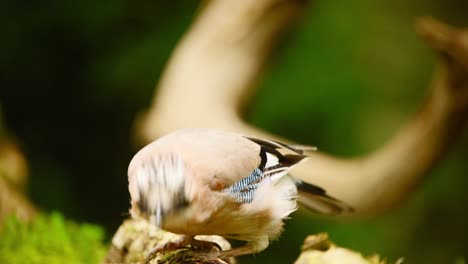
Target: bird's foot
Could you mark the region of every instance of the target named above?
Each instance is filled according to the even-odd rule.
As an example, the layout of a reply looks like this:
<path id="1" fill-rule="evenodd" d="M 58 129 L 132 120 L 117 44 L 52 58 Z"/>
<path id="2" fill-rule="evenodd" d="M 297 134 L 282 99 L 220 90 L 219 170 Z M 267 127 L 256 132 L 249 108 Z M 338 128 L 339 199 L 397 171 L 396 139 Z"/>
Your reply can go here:
<path id="1" fill-rule="evenodd" d="M 157 254 L 163 254 L 166 252 L 190 247 L 196 249 L 200 249 L 203 251 L 210 251 L 215 247 L 218 251 L 222 250 L 220 246 L 216 243 L 208 241 L 194 239 L 193 236 L 181 236 L 179 239 L 166 243 L 163 245 L 158 245 L 153 248 L 148 255 L 145 260 L 145 264 L 150 264 L 151 260 L 155 258 Z M 217 253 L 216 251 L 213 253 Z M 202 253 L 205 254 L 207 253 Z"/>
<path id="2" fill-rule="evenodd" d="M 162 254 L 168 251 L 172 251 L 178 249 L 186 247 L 190 242 L 192 239 L 191 237 L 183 236 L 180 237 L 180 238 L 174 241 L 168 242 L 162 245 L 157 245 L 151 250 L 146 258 L 145 263 L 146 264 L 150 264 L 151 260 L 155 258 L 157 254 Z"/>
<path id="3" fill-rule="evenodd" d="M 199 240 L 194 238 L 190 241 L 189 245 L 192 247 L 210 251 L 214 248 L 215 248 L 219 251 L 223 250 L 222 249 L 221 246 L 214 242 L 202 240 Z"/>

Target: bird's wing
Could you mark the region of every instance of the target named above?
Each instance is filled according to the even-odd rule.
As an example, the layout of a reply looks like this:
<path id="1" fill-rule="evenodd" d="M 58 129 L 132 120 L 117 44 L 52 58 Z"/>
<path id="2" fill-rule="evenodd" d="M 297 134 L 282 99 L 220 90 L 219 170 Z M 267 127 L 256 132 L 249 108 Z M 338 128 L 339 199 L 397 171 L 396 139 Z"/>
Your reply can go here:
<path id="1" fill-rule="evenodd" d="M 281 178 L 287 174 L 290 168 L 306 157 L 301 149 L 296 149 L 288 145 L 274 141 L 249 137 L 243 137 L 256 145 L 257 152 L 256 154 L 259 158 L 259 162 L 258 167 L 252 170 L 248 175 L 224 189 L 223 191 L 232 195 L 239 203 L 249 203 L 253 200 L 257 189 L 265 178 L 268 178 L 274 184 L 278 183 Z"/>
<path id="2" fill-rule="evenodd" d="M 278 181 L 282 177 L 287 174 L 292 167 L 308 157 L 305 152 L 317 149 L 315 147 L 299 145 L 290 145 L 275 141 L 250 137 L 246 137 L 250 140 L 256 143 L 260 146 L 260 152 L 261 162 L 258 169 L 263 172 L 263 177 L 270 177 L 274 183 Z M 354 211 L 352 208 L 339 200 L 328 195 L 324 189 L 315 185 L 296 180 L 298 191 L 298 202 L 303 206 L 313 212 L 323 214 L 337 214 Z M 249 185 L 243 190 L 249 200 L 257 185 L 255 184 L 253 188 Z M 251 181 L 251 175 L 242 183 L 256 182 Z"/>
<path id="3" fill-rule="evenodd" d="M 289 145 L 274 141 L 250 137 L 246 137 L 250 140 L 254 142 L 260 146 L 260 153 L 259 153 L 261 160 L 259 167 L 265 175 L 270 177 L 274 183 L 278 181 L 281 177 L 287 174 L 292 167 L 307 157 L 304 153 L 304 150 L 302 149 L 295 148 Z"/>
<path id="4" fill-rule="evenodd" d="M 267 177 L 275 184 L 295 165 L 307 157 L 306 152 L 314 149 L 313 147 L 297 145 L 290 145 L 275 141 L 245 136 L 239 134 L 210 129 L 189 129 L 177 131 L 159 141 L 149 150 L 153 155 L 157 152 L 174 151 L 181 153 L 186 163 L 190 165 L 198 182 L 208 182 L 215 177 L 224 185 L 223 192 L 228 192 L 240 202 L 245 203 L 251 202 L 261 181 Z M 346 206 L 339 201 L 327 195 L 324 190 L 316 186 L 301 182 L 297 180 L 299 195 L 298 202 L 315 212 L 322 213 L 330 213 L 346 211 Z"/>

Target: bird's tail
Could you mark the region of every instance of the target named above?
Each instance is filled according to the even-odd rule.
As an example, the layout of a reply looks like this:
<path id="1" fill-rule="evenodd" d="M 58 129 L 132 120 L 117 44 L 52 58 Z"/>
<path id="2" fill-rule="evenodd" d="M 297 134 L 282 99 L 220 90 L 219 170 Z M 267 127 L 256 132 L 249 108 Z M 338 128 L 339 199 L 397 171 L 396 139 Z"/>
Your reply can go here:
<path id="1" fill-rule="evenodd" d="M 298 203 L 304 207 L 315 213 L 330 215 L 344 214 L 353 212 L 354 210 L 352 207 L 339 200 L 332 197 L 328 195 L 324 189 L 315 185 L 302 182 L 297 182 L 298 196 Z"/>

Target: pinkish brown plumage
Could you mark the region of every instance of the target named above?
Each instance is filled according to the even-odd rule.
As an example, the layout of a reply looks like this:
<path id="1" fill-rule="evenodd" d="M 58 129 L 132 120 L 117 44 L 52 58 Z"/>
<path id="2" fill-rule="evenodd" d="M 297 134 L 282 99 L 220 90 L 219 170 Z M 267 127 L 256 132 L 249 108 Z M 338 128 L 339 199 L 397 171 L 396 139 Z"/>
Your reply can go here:
<path id="1" fill-rule="evenodd" d="M 271 240 L 278 237 L 282 230 L 283 220 L 296 209 L 297 185 L 299 184 L 299 194 L 307 191 L 306 197 L 314 202 L 306 204 L 315 211 L 321 211 L 323 207 L 337 212 L 347 208 L 342 203 L 326 195 L 324 189 L 308 184 L 302 183 L 287 176 L 289 169 L 306 157 L 302 149 L 277 142 L 259 139 L 213 129 L 188 129 L 174 132 L 159 139 L 140 150 L 131 161 L 128 172 L 132 208 L 131 213 L 133 217 L 142 217 L 168 231 L 192 237 L 196 235 L 218 235 L 248 242 L 245 246 L 221 252 L 221 256 L 226 257 L 256 253 L 266 248 Z M 314 208 L 314 204 L 320 205 Z"/>

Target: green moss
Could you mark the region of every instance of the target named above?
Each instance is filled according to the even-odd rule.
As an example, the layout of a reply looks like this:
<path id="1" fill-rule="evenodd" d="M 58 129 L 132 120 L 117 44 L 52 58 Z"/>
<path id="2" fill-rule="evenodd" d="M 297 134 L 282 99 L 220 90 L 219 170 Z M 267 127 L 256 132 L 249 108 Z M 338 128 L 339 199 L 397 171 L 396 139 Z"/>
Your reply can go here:
<path id="1" fill-rule="evenodd" d="M 0 263 L 10 264 L 11 263 L 19 264 L 24 263 L 32 264 L 41 263 L 53 264 L 98 263 L 103 259 L 105 252 L 105 247 L 102 241 L 104 236 L 103 230 L 95 225 L 85 224 L 77 224 L 66 219 L 58 213 L 53 213 L 49 215 L 40 215 L 32 222 L 28 224 L 21 222 L 15 217 L 10 217 L 0 229 Z"/>

